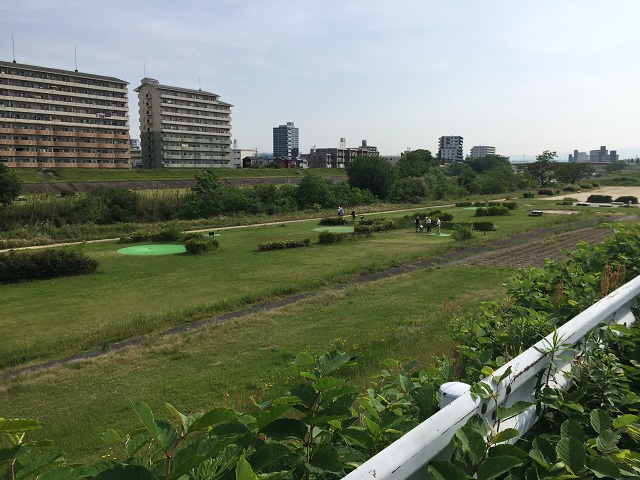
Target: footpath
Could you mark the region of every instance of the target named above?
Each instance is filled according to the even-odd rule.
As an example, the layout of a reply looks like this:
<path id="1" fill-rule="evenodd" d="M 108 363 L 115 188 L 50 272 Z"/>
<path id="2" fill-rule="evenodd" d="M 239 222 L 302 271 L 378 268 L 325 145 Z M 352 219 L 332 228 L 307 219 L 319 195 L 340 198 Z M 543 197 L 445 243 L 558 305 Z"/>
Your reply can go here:
<path id="1" fill-rule="evenodd" d="M 611 228 L 598 228 L 598 224 L 608 219 L 602 218 L 590 219 L 539 229 L 535 231 L 522 233 L 490 244 L 453 251 L 443 255 L 356 278 L 327 288 L 342 290 L 352 285 L 376 281 L 400 275 L 421 269 L 426 269 L 439 266 L 475 263 L 517 267 L 524 266 L 542 266 L 545 258 L 555 257 L 562 258 L 562 251 L 576 245 L 580 241 L 596 243 L 612 233 Z M 287 296 L 273 301 L 261 303 L 239 310 L 187 324 L 179 325 L 153 334 L 155 338 L 181 333 L 207 325 L 219 323 L 282 307 L 317 295 L 326 289 Z M 78 360 L 94 358 L 112 352 L 142 344 L 148 337 L 142 336 L 111 344 L 107 349 L 95 349 L 38 364 L 7 369 L 2 372 L 1 376 L 8 377 L 37 371 Z M 631 215 L 623 217 L 616 217 L 616 221 L 625 220 L 638 220 L 638 216 Z M 523 265 L 518 265 L 514 260 L 527 262 Z M 238 226 L 226 228 L 241 228 L 247 226 Z"/>

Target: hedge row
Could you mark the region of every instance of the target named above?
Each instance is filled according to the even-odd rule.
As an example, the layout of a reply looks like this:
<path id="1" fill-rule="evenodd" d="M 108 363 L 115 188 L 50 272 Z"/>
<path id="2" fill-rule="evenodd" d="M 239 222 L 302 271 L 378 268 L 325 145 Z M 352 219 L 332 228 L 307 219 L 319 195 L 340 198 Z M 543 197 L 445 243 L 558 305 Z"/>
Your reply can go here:
<path id="1" fill-rule="evenodd" d="M 396 228 L 396 222 L 392 220 L 376 220 L 370 224 L 362 224 L 354 226 L 354 233 L 357 234 L 370 234 L 370 233 L 388 230 L 392 230 Z"/>
<path id="2" fill-rule="evenodd" d="M 489 221 L 479 221 L 475 222 L 470 223 L 474 230 L 482 232 L 492 231 L 496 230 L 497 226 L 493 222 Z M 449 222 L 442 222 L 441 228 L 451 230 L 455 230 L 460 223 L 448 221 Z M 460 222 L 465 224 L 469 222 Z"/>
<path id="3" fill-rule="evenodd" d="M 268 251 L 273 250 L 294 248 L 307 246 L 311 243 L 309 237 L 304 239 L 294 239 L 282 240 L 270 241 L 262 243 L 258 245 L 258 251 Z"/>
<path id="4" fill-rule="evenodd" d="M 219 241 L 212 237 L 207 237 L 201 236 L 197 238 L 191 238 L 185 241 L 185 248 L 187 253 L 193 255 L 197 255 L 202 254 L 206 252 L 214 250 L 219 248 Z"/>
<path id="5" fill-rule="evenodd" d="M 345 225 L 347 224 L 347 220 L 345 218 L 341 217 L 325 217 L 327 218 L 323 218 L 319 221 L 319 225 L 330 226 L 340 226 Z"/>
<path id="6" fill-rule="evenodd" d="M 587 202 L 592 203 L 611 203 L 612 201 L 612 196 L 608 195 L 596 194 L 592 194 L 587 198 Z"/>
<path id="7" fill-rule="evenodd" d="M 475 214 L 476 217 L 491 216 L 510 216 L 510 211 L 508 207 L 502 206 L 492 206 L 484 208 L 482 207 L 477 208 Z"/>
<path id="8" fill-rule="evenodd" d="M 350 233 L 340 233 L 325 231 L 319 233 L 319 244 L 330 244 L 334 243 L 348 239 L 354 238 L 354 234 Z"/>
<path id="9" fill-rule="evenodd" d="M 15 283 L 87 274 L 95 272 L 99 265 L 98 261 L 78 250 L 60 249 L 17 252 L 13 251 L 0 255 L 0 283 Z"/>

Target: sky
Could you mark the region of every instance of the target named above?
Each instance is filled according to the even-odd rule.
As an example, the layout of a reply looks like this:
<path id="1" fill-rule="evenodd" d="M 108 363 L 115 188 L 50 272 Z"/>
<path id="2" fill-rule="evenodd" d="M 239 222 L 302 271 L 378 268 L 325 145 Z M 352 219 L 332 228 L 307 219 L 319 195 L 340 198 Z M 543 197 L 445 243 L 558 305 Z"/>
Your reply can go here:
<path id="1" fill-rule="evenodd" d="M 12 34 L 18 63 L 74 70 L 74 47 L 79 71 L 116 77 L 129 82 L 131 137 L 140 137 L 136 88 L 145 74 L 163 84 L 211 91 L 232 105 L 232 136 L 241 148 L 272 152 L 272 128 L 292 120 L 299 129 L 301 154 L 313 147 L 336 147 L 343 136 L 348 146 L 358 146 L 365 139 L 384 155 L 397 155 L 409 148 L 436 151 L 440 135 L 463 135 L 465 155 L 475 145 L 495 146 L 498 154 L 527 159 L 546 150 L 559 151 L 559 159 L 575 149 L 587 152 L 605 145 L 625 156 L 640 156 L 640 36 L 638 32 L 640 1 L 631 0 L 315 0 L 0 0 L 0 60 L 13 61 Z"/>

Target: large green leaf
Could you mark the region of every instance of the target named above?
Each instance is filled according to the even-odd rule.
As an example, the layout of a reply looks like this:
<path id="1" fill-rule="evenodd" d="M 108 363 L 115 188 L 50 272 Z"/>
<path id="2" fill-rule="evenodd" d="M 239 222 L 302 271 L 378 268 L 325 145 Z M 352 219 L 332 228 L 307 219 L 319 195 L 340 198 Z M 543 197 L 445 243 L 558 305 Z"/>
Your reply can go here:
<path id="1" fill-rule="evenodd" d="M 165 402 L 165 406 L 170 413 L 179 421 L 183 429 L 186 430 L 186 425 L 188 421 L 188 417 L 183 414 L 170 404 Z"/>
<path id="2" fill-rule="evenodd" d="M 261 430 L 268 425 L 280 417 L 292 408 L 292 406 L 290 403 L 280 402 L 272 405 L 269 409 L 265 411 L 261 414 L 256 417 L 257 425 L 258 430 Z"/>
<path id="3" fill-rule="evenodd" d="M 39 421 L 31 419 L 10 419 L 0 418 L 0 432 L 9 433 L 21 433 L 42 428 L 42 425 Z"/>
<path id="4" fill-rule="evenodd" d="M 456 436 L 461 442 L 465 450 L 470 452 L 478 458 L 481 458 L 485 451 L 486 447 L 485 439 L 481 434 L 468 425 L 461 428 L 456 432 Z"/>
<path id="5" fill-rule="evenodd" d="M 587 464 L 588 468 L 599 478 L 610 477 L 616 479 L 622 478 L 619 468 L 613 462 L 606 458 L 602 457 L 598 457 L 594 458 L 589 458 Z"/>
<path id="6" fill-rule="evenodd" d="M 14 445 L 8 448 L 0 448 L 0 466 L 4 463 L 12 461 L 25 447 L 21 445 Z"/>
<path id="7" fill-rule="evenodd" d="M 116 466 L 108 470 L 102 472 L 93 479 L 95 480 L 156 480 L 155 476 L 148 470 L 144 467 L 139 465 L 116 465 Z"/>
<path id="8" fill-rule="evenodd" d="M 331 389 L 340 387 L 346 384 L 344 380 L 331 377 L 322 377 L 313 382 L 313 387 L 318 391 L 322 392 Z"/>
<path id="9" fill-rule="evenodd" d="M 343 474 L 343 466 L 339 455 L 336 449 L 332 445 L 324 444 L 319 446 L 317 450 L 313 453 L 312 458 L 310 463 L 306 464 L 306 466 L 310 471 L 321 474 L 331 473 L 338 474 Z"/>
<path id="10" fill-rule="evenodd" d="M 244 457 L 241 456 L 238 460 L 236 470 L 236 480 L 258 480 L 257 476 L 254 472 L 251 466 Z"/>
<path id="11" fill-rule="evenodd" d="M 507 441 L 520 435 L 520 432 L 516 429 L 512 428 L 508 428 L 501 431 L 493 438 L 493 443 L 501 443 Z"/>
<path id="12" fill-rule="evenodd" d="M 114 429 L 110 428 L 101 434 L 101 438 L 104 442 L 109 443 L 122 444 L 124 441 L 123 437 Z"/>
<path id="13" fill-rule="evenodd" d="M 548 464 L 552 464 L 556 463 L 557 455 L 556 451 L 554 447 L 546 438 L 542 437 L 538 437 L 533 440 L 532 446 L 539 451 L 543 458 Z"/>
<path id="14" fill-rule="evenodd" d="M 197 431 L 205 430 L 214 425 L 228 420 L 238 415 L 236 411 L 228 408 L 220 407 L 221 408 L 216 408 L 207 412 L 195 420 L 189 427 L 189 433 Z"/>
<path id="15" fill-rule="evenodd" d="M 530 457 L 532 459 L 542 466 L 546 469 L 548 469 L 551 465 L 544 455 L 539 450 L 535 449 L 531 449 L 528 454 Z"/>
<path id="16" fill-rule="evenodd" d="M 488 458 L 479 466 L 477 480 L 488 480 L 496 478 L 508 471 L 512 468 L 518 466 L 523 465 L 526 461 L 525 459 L 508 456 L 497 456 Z"/>
<path id="17" fill-rule="evenodd" d="M 607 414 L 603 410 L 599 409 L 593 409 L 590 414 L 590 422 L 595 431 L 599 434 L 605 430 L 610 429 L 611 425 L 611 420 Z"/>
<path id="18" fill-rule="evenodd" d="M 449 462 L 439 461 L 432 461 L 428 467 L 429 478 L 436 480 L 466 480 L 467 476 L 455 465 Z"/>
<path id="19" fill-rule="evenodd" d="M 620 416 L 613 420 L 613 427 L 616 428 L 621 428 L 629 425 L 634 423 L 638 421 L 638 415 L 626 414 Z"/>
<path id="20" fill-rule="evenodd" d="M 132 457 L 142 448 L 146 446 L 153 440 L 150 434 L 145 430 L 142 433 L 132 436 L 127 442 L 125 446 L 125 452 L 128 457 Z"/>
<path id="21" fill-rule="evenodd" d="M 49 467 L 62 460 L 62 454 L 59 452 L 52 452 L 33 459 L 16 472 L 14 479 L 19 480 L 36 477 L 38 473 L 47 467 Z"/>
<path id="22" fill-rule="evenodd" d="M 561 434 L 562 438 L 576 438 L 579 442 L 584 443 L 586 439 L 584 431 L 581 425 L 576 421 L 571 419 L 564 421 L 561 425 Z"/>
<path id="23" fill-rule="evenodd" d="M 252 465 L 253 469 L 257 471 L 261 470 L 267 466 L 278 463 L 283 459 L 291 455 L 291 451 L 283 444 L 274 442 L 270 442 L 261 446 L 253 453 L 249 459 L 250 464 Z"/>
<path id="24" fill-rule="evenodd" d="M 604 430 L 599 435 L 596 440 L 596 445 L 598 450 L 604 454 L 615 453 L 619 451 L 617 444 L 621 437 L 617 434 L 610 430 Z"/>
<path id="25" fill-rule="evenodd" d="M 262 431 L 267 437 L 277 440 L 294 439 L 302 439 L 308 434 L 308 427 L 301 421 L 297 419 L 282 418 L 273 421 L 263 428 Z"/>
<path id="26" fill-rule="evenodd" d="M 352 361 L 352 357 L 346 353 L 335 350 L 330 352 L 319 357 L 316 363 L 317 369 L 321 376 L 325 376 L 337 369 L 343 366 L 348 364 Z"/>
<path id="27" fill-rule="evenodd" d="M 315 361 L 313 357 L 309 354 L 305 352 L 302 352 L 297 355 L 293 362 L 291 362 L 291 365 L 300 366 L 305 366 L 314 365 Z"/>
<path id="28" fill-rule="evenodd" d="M 373 448 L 375 444 L 374 440 L 368 432 L 363 429 L 359 427 L 353 427 L 342 430 L 338 432 L 344 439 L 347 444 L 351 445 L 355 444 L 362 448 L 368 450 Z"/>
<path id="29" fill-rule="evenodd" d="M 497 411 L 498 419 L 503 420 L 517 415 L 525 411 L 533 405 L 531 402 L 519 401 L 508 407 L 498 406 Z"/>
<path id="30" fill-rule="evenodd" d="M 149 406 L 140 402 L 138 402 L 133 405 L 135 411 L 141 420 L 143 424 L 146 429 L 154 439 L 158 440 L 158 436 L 159 434 L 153 414 Z"/>
<path id="31" fill-rule="evenodd" d="M 167 450 L 176 442 L 178 438 L 178 434 L 174 426 L 165 421 L 156 421 L 156 425 L 158 433 L 158 440 L 163 449 Z"/>
<path id="32" fill-rule="evenodd" d="M 524 459 L 528 459 L 529 457 L 528 453 L 520 447 L 514 445 L 506 444 L 494 445 L 496 446 L 491 447 L 488 453 L 488 456 L 510 456 Z"/>
<path id="33" fill-rule="evenodd" d="M 586 457 L 586 452 L 583 443 L 574 437 L 565 437 L 560 440 L 556 446 L 556 451 L 559 458 L 573 474 L 579 475 L 585 467 Z"/>
<path id="34" fill-rule="evenodd" d="M 47 472 L 39 476 L 39 480 L 75 480 L 82 477 L 78 476 L 74 468 L 70 467 L 62 467 Z"/>

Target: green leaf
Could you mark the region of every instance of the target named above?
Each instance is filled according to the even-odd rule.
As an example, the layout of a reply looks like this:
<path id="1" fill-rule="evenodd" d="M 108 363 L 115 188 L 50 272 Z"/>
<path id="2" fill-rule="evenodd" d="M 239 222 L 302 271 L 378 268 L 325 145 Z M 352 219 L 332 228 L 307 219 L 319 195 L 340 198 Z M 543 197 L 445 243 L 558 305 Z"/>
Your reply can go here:
<path id="1" fill-rule="evenodd" d="M 611 461 L 603 457 L 597 457 L 593 458 L 589 458 L 587 464 L 588 468 L 599 478 L 610 477 L 616 479 L 622 478 L 621 476 L 620 469 Z"/>
<path id="2" fill-rule="evenodd" d="M 188 433 L 205 430 L 214 425 L 228 420 L 237 416 L 237 412 L 228 408 L 221 407 L 209 411 L 198 418 L 190 425 Z"/>
<path id="3" fill-rule="evenodd" d="M 428 467 L 429 478 L 436 480 L 466 480 L 467 476 L 455 465 L 449 462 L 439 461 L 432 461 Z"/>
<path id="4" fill-rule="evenodd" d="M 170 404 L 165 402 L 165 406 L 170 413 L 179 421 L 183 429 L 186 431 L 186 425 L 188 420 L 187 416 L 186 416 L 180 412 L 174 407 Z"/>
<path id="5" fill-rule="evenodd" d="M 117 465 L 112 468 L 102 472 L 93 479 L 96 480 L 155 480 L 155 476 L 148 470 L 144 467 L 139 465 Z"/>
<path id="6" fill-rule="evenodd" d="M 625 414 L 620 416 L 613 420 L 613 427 L 616 428 L 621 428 L 637 422 L 639 417 L 636 415 L 629 414 Z"/>
<path id="7" fill-rule="evenodd" d="M 292 408 L 291 404 L 283 402 L 279 402 L 273 404 L 269 409 L 265 411 L 261 414 L 256 417 L 257 425 L 258 430 L 261 430 L 268 425 L 280 417 Z"/>
<path id="8" fill-rule="evenodd" d="M 311 462 L 306 465 L 309 470 L 313 472 L 326 474 L 327 472 L 337 474 L 344 474 L 343 467 L 339 454 L 334 446 L 326 444 L 324 444 L 319 446 L 312 456 Z"/>
<path id="9" fill-rule="evenodd" d="M 25 447 L 21 445 L 15 445 L 8 448 L 0 448 L 0 465 L 10 461 L 17 457 Z"/>
<path id="10" fill-rule="evenodd" d="M 146 404 L 140 402 L 134 403 L 134 409 L 137 414 L 141 420 L 146 429 L 154 439 L 158 440 L 159 433 L 151 410 Z"/>
<path id="11" fill-rule="evenodd" d="M 397 360 L 393 359 L 386 359 L 382 362 L 385 367 L 389 368 L 398 367 L 400 364 L 401 363 Z"/>
<path id="12" fill-rule="evenodd" d="M 308 427 L 301 421 L 297 419 L 291 419 L 286 418 L 275 420 L 264 427 L 262 431 L 266 436 L 275 440 L 282 440 L 294 438 L 295 439 L 302 439 L 308 434 Z"/>
<path id="13" fill-rule="evenodd" d="M 464 449 L 470 452 L 478 458 L 481 458 L 485 451 L 486 445 L 484 437 L 469 425 L 459 428 L 455 435 L 462 443 Z"/>
<path id="14" fill-rule="evenodd" d="M 38 429 L 42 428 L 42 425 L 39 421 L 31 419 L 8 419 L 0 418 L 0 432 L 9 433 L 21 433 Z"/>
<path id="15" fill-rule="evenodd" d="M 597 437 L 596 441 L 596 445 L 599 451 L 606 454 L 615 453 L 619 451 L 617 444 L 621 437 L 610 430 L 605 430 Z"/>
<path id="16" fill-rule="evenodd" d="M 496 383 L 500 383 L 510 375 L 511 375 L 512 371 L 512 367 L 510 365 L 500 377 L 494 379 Z"/>
<path id="17" fill-rule="evenodd" d="M 322 377 L 313 382 L 313 387 L 318 391 L 322 392 L 331 389 L 340 387 L 345 384 L 344 380 L 339 379 L 331 377 Z"/>
<path id="18" fill-rule="evenodd" d="M 562 438 L 569 438 L 571 437 L 577 439 L 579 442 L 584 443 L 586 439 L 584 431 L 581 425 L 577 421 L 570 419 L 563 422 L 561 426 L 561 434 Z"/>
<path id="19" fill-rule="evenodd" d="M 360 447 L 368 450 L 374 447 L 375 443 L 371 435 L 364 430 L 360 428 L 352 427 L 354 428 L 348 428 L 341 431 L 339 433 L 344 439 L 347 444 L 352 445 L 354 444 Z"/>
<path id="20" fill-rule="evenodd" d="M 529 452 L 529 457 L 546 469 L 548 469 L 551 465 L 540 451 L 536 449 L 531 449 Z"/>
<path id="21" fill-rule="evenodd" d="M 611 421 L 609 417 L 603 410 L 599 409 L 593 409 L 590 414 L 590 422 L 595 431 L 599 434 L 605 430 L 608 430 L 611 426 Z"/>
<path id="22" fill-rule="evenodd" d="M 542 437 L 538 437 L 533 440 L 532 446 L 540 452 L 544 459 L 548 464 L 552 464 L 556 463 L 557 455 L 556 451 L 554 447 L 546 438 Z"/>
<path id="23" fill-rule="evenodd" d="M 295 359 L 291 364 L 291 365 L 300 366 L 305 366 L 314 365 L 315 362 L 313 357 L 309 354 L 305 352 L 302 352 L 297 355 Z"/>
<path id="24" fill-rule="evenodd" d="M 254 472 L 251 466 L 242 455 L 238 460 L 236 470 L 236 480 L 258 480 L 257 476 Z"/>
<path id="25" fill-rule="evenodd" d="M 165 421 L 156 421 L 156 425 L 158 432 L 158 441 L 162 447 L 166 450 L 170 447 L 177 441 L 178 435 L 176 430 L 174 426 Z"/>
<path id="26" fill-rule="evenodd" d="M 572 473 L 577 475 L 581 473 L 585 466 L 586 456 L 586 452 L 583 443 L 574 437 L 565 437 L 560 440 L 556 446 L 556 451 L 559 458 Z"/>
<path id="27" fill-rule="evenodd" d="M 75 480 L 80 478 L 72 467 L 62 467 L 47 472 L 37 478 L 40 480 Z"/>
<path id="28" fill-rule="evenodd" d="M 621 324 L 613 324 L 608 327 L 612 330 L 627 336 L 631 335 L 634 331 L 625 325 Z"/>
<path id="29" fill-rule="evenodd" d="M 128 457 L 132 457 L 142 448 L 149 444 L 153 440 L 149 433 L 144 429 L 141 434 L 135 435 L 130 438 L 127 442 L 125 446 L 125 453 Z"/>
<path id="30" fill-rule="evenodd" d="M 413 383 L 409 377 L 405 375 L 398 375 L 397 378 L 397 382 L 402 391 L 406 392 L 410 392 L 412 391 L 414 387 Z"/>
<path id="31" fill-rule="evenodd" d="M 274 442 L 269 442 L 259 447 L 251 456 L 249 460 L 253 469 L 259 471 L 272 464 L 277 464 L 282 459 L 291 455 L 291 451 L 283 444 Z"/>
<path id="32" fill-rule="evenodd" d="M 491 447 L 488 453 L 488 457 L 499 456 L 510 456 L 519 458 L 524 459 L 528 459 L 529 457 L 528 453 L 520 447 L 514 445 L 506 444 L 499 444 Z"/>
<path id="33" fill-rule="evenodd" d="M 508 456 L 497 456 L 488 458 L 481 464 L 478 470 L 478 480 L 488 480 L 496 478 L 508 471 L 514 467 L 522 465 L 527 461 L 520 458 Z"/>
<path id="34" fill-rule="evenodd" d="M 513 428 L 508 428 L 501 431 L 493 438 L 493 443 L 496 444 L 504 442 L 516 437 L 521 433 L 518 430 Z"/>
<path id="35" fill-rule="evenodd" d="M 490 376 L 494 371 L 494 369 L 489 366 L 485 366 L 481 369 L 481 373 L 486 376 Z"/>
<path id="36" fill-rule="evenodd" d="M 524 401 L 518 401 L 508 407 L 498 406 L 497 411 L 498 419 L 503 420 L 518 415 L 534 405 L 533 403 Z"/>
<path id="37" fill-rule="evenodd" d="M 103 441 L 107 443 L 111 443 L 122 444 L 124 441 L 123 437 L 114 429 L 109 429 L 101 434 L 101 438 Z"/>
<path id="38" fill-rule="evenodd" d="M 346 353 L 335 350 L 319 357 L 316 363 L 316 366 L 321 376 L 325 376 L 342 366 L 346 365 L 352 361 L 352 357 Z"/>

